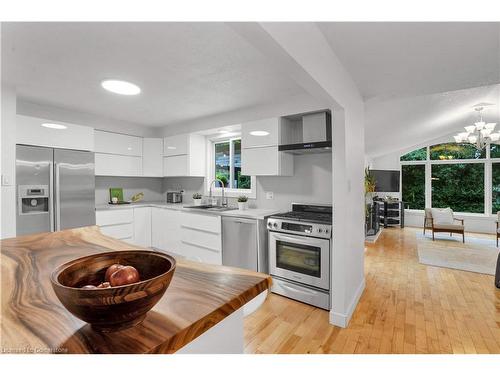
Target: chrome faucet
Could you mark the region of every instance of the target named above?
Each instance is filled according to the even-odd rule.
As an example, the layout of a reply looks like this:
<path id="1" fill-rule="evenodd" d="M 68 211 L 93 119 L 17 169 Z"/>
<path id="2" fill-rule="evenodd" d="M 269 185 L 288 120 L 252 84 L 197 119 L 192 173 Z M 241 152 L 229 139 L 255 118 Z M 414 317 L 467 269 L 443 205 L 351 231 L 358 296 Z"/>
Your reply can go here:
<path id="1" fill-rule="evenodd" d="M 217 178 L 213 179 L 215 180 L 212 180 L 209 186 L 209 192 L 210 204 L 212 201 L 212 184 L 213 186 L 214 182 L 219 181 L 222 189 L 222 191 L 221 206 L 226 207 L 227 205 L 227 201 L 225 201 L 224 186 L 224 185 L 223 181 Z"/>

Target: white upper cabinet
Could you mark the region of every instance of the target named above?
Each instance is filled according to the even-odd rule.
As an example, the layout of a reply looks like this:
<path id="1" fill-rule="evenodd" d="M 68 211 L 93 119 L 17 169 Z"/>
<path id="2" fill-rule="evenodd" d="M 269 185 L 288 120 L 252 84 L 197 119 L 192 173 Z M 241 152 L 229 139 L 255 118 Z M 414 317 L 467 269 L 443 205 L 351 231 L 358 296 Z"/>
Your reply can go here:
<path id="1" fill-rule="evenodd" d="M 113 154 L 117 155 L 140 156 L 142 157 L 143 147 L 143 138 L 135 136 L 121 134 L 97 130 L 95 132 L 95 152 Z"/>
<path id="2" fill-rule="evenodd" d="M 269 119 L 263 119 L 242 124 L 242 147 L 246 148 L 270 146 L 279 146 L 279 126 L 280 118 L 271 118 Z"/>
<path id="3" fill-rule="evenodd" d="M 149 177 L 163 177 L 163 140 L 160 138 L 143 138 L 143 157 L 142 161 L 143 165 L 143 175 Z"/>
<path id="4" fill-rule="evenodd" d="M 57 121 L 20 115 L 17 115 L 16 122 L 16 143 L 21 144 L 77 150 L 94 151 L 94 129 L 90 127 L 78 125 Z M 42 126 L 43 123 L 51 127 Z"/>
<path id="5" fill-rule="evenodd" d="M 242 124 L 242 148 L 241 169 L 243 174 L 254 176 L 292 176 L 294 170 L 293 155 L 278 151 L 278 147 L 280 143 L 282 122 L 280 118 L 269 118 L 250 122 Z"/>
<path id="6" fill-rule="evenodd" d="M 110 154 L 99 153 L 95 153 L 95 176 L 111 176 L 134 177 L 142 176 L 142 157 Z"/>
<path id="7" fill-rule="evenodd" d="M 139 137 L 114 133 L 97 130 L 95 132 L 95 175 L 110 176 L 143 176 L 143 159 L 142 155 L 143 143 L 143 138 Z"/>
<path id="8" fill-rule="evenodd" d="M 189 153 L 189 146 L 191 135 L 189 134 L 181 134 L 179 135 L 165 137 L 163 142 L 164 142 L 163 148 L 164 152 L 164 156 L 171 156 L 187 154 Z"/>
<path id="9" fill-rule="evenodd" d="M 163 149 L 164 153 L 163 168 L 163 176 L 168 177 L 193 176 L 205 177 L 206 163 L 206 141 L 204 136 L 195 134 L 182 134 L 164 138 Z"/>

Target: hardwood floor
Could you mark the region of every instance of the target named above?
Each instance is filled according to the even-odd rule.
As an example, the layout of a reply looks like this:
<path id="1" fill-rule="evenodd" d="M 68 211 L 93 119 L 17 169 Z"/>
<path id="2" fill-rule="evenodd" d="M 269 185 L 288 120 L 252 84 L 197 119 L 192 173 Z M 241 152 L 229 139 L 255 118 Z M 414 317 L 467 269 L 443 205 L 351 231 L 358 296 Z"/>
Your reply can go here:
<path id="1" fill-rule="evenodd" d="M 328 312 L 274 294 L 270 295 L 262 307 L 245 319 L 245 352 L 250 353 L 500 353 L 500 291 L 494 287 L 494 276 L 418 264 L 416 248 L 415 228 L 384 230 L 377 242 L 366 246 L 365 270 L 366 287 L 348 328 L 343 329 L 332 326 L 328 323 Z"/>

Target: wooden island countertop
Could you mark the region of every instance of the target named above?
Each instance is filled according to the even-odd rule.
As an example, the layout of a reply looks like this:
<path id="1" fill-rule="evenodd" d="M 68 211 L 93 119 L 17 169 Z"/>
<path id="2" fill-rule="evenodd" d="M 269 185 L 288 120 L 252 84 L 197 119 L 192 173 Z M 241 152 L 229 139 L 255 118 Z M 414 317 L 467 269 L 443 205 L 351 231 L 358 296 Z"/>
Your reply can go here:
<path id="1" fill-rule="evenodd" d="M 103 235 L 96 226 L 51 233 L 43 233 L 1 240 L 1 351 L 5 353 L 174 353 L 203 334 L 270 287 L 272 278 L 265 274 L 239 269 L 193 262 L 177 258 L 177 267 L 170 285 L 162 299 L 155 305 L 141 324 L 118 332 L 104 333 L 93 330 L 88 324 L 75 317 L 64 308 L 53 291 L 50 281 L 50 275 L 57 266 L 74 259 L 91 254 L 116 250 L 132 250 L 141 248 Z"/>

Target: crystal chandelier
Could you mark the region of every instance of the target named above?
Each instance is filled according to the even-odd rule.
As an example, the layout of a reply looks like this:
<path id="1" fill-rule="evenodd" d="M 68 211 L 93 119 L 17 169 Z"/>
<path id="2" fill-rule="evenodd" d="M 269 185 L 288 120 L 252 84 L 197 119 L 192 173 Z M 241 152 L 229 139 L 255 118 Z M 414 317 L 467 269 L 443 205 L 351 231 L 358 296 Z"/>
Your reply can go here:
<path id="1" fill-rule="evenodd" d="M 500 132 L 494 133 L 493 132 L 497 123 L 487 123 L 483 121 L 482 113 L 481 113 L 485 106 L 490 104 L 483 103 L 474 107 L 474 110 L 478 113 L 479 121 L 473 124 L 475 125 L 465 126 L 465 132 L 458 133 L 454 138 L 456 143 L 468 144 L 472 144 L 476 149 L 480 151 L 486 147 L 490 143 L 500 141 Z"/>

